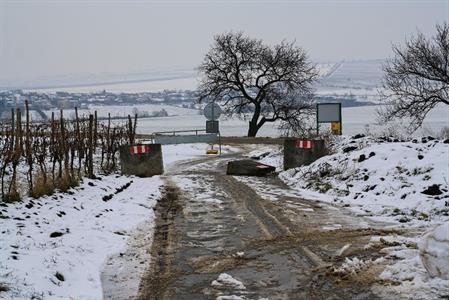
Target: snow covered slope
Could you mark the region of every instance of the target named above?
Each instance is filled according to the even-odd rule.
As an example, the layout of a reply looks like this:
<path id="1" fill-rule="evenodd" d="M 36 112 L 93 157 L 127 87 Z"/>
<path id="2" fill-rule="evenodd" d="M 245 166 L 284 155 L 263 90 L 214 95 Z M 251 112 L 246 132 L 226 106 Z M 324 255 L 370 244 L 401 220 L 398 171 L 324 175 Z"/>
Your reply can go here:
<path id="1" fill-rule="evenodd" d="M 299 189 L 319 192 L 321 200 L 339 203 L 352 209 L 363 215 L 386 221 L 396 221 L 402 223 L 417 224 L 434 221 L 438 222 L 449 219 L 449 144 L 442 141 L 427 138 L 406 142 L 392 142 L 385 139 L 374 139 L 365 137 L 357 138 L 344 137 L 334 147 L 338 153 L 321 158 L 309 166 L 287 170 L 279 175 L 289 185 Z"/>
<path id="2" fill-rule="evenodd" d="M 8 287 L 9 292 L 0 294 L 3 299 L 102 299 L 100 271 L 107 257 L 112 254 L 123 250 L 131 231 L 140 223 L 148 219 L 152 220 L 154 215 L 152 208 L 160 196 L 161 181 L 158 177 L 150 178 L 134 178 L 111 175 L 102 177 L 101 180 L 86 180 L 80 187 L 73 189 L 68 194 L 60 194 L 35 200 L 29 199 L 23 202 L 14 204 L 0 204 L 3 218 L 0 222 L 0 282 Z"/>
<path id="3" fill-rule="evenodd" d="M 449 236 L 449 141 L 436 140 L 430 137 L 408 141 L 400 141 L 386 138 L 377 139 L 360 136 L 343 137 L 334 141 L 333 148 L 337 153 L 321 158 L 310 165 L 290 170 L 280 173 L 280 178 L 308 198 L 332 203 L 338 206 L 347 207 L 358 215 L 385 222 L 382 226 L 404 229 L 405 235 L 395 234 L 384 236 L 374 236 L 368 247 L 384 244 L 382 251 L 384 257 L 369 263 L 380 265 L 384 271 L 378 276 L 381 281 L 392 283 L 387 286 L 381 284 L 372 286 L 374 293 L 386 299 L 442 299 L 449 294 L 448 266 Z M 419 233 L 428 231 L 422 238 Z M 435 229 L 441 223 L 445 224 Z M 351 268 L 354 262 L 350 261 Z"/>
<path id="4" fill-rule="evenodd" d="M 432 277 L 439 277 L 446 280 L 449 280 L 449 222 L 446 222 L 425 234 L 419 243 L 419 247 L 421 260 L 428 272 Z"/>

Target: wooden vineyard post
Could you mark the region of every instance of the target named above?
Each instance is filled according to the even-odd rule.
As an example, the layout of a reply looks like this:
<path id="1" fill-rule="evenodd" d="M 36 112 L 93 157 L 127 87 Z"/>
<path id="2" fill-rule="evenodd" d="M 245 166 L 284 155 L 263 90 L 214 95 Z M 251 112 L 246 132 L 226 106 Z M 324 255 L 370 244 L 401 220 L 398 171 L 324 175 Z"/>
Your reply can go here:
<path id="1" fill-rule="evenodd" d="M 26 116 L 26 139 L 25 143 L 26 151 L 26 159 L 29 166 L 28 175 L 29 184 L 29 188 L 30 194 L 32 194 L 34 189 L 33 186 L 33 163 L 31 145 L 30 121 L 29 112 L 29 104 L 28 100 L 25 100 Z"/>
<path id="2" fill-rule="evenodd" d="M 97 111 L 94 111 L 94 129 L 93 144 L 94 152 L 97 147 L 98 131 L 98 124 Z"/>
<path id="3" fill-rule="evenodd" d="M 132 120 L 130 115 L 128 115 L 128 135 L 129 143 L 130 145 L 134 144 L 133 133 L 132 135 L 133 131 Z"/>
<path id="4" fill-rule="evenodd" d="M 82 166 L 82 160 L 84 156 L 84 151 L 83 147 L 84 143 L 82 140 L 80 130 L 80 125 L 78 112 L 78 108 L 76 106 L 75 108 L 75 115 L 76 121 L 75 119 L 76 125 L 75 123 L 76 129 L 76 142 L 78 150 L 78 176 L 80 179 L 80 175 Z"/>
<path id="5" fill-rule="evenodd" d="M 133 144 L 135 141 L 136 134 L 136 130 L 137 122 L 138 114 L 136 113 L 134 118 L 133 133 L 132 131 L 133 137 Z"/>
<path id="6" fill-rule="evenodd" d="M 55 119 L 54 112 L 52 112 L 51 121 L 51 127 L 50 146 L 50 152 L 52 156 L 51 161 L 52 159 L 52 183 L 54 187 L 55 185 L 55 169 L 57 154 L 55 147 L 55 133 Z"/>
<path id="7" fill-rule="evenodd" d="M 94 178 L 93 173 L 93 120 L 93 116 L 91 113 L 89 116 L 89 120 L 88 139 L 88 149 L 89 147 L 88 156 L 88 177 L 90 178 Z"/>

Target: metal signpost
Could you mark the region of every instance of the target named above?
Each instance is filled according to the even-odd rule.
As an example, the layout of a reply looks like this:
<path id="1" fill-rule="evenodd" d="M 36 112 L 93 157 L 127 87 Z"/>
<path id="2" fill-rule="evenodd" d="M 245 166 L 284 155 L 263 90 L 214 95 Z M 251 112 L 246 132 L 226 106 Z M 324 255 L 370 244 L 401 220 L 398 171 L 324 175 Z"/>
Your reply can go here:
<path id="1" fill-rule="evenodd" d="M 341 103 L 317 103 L 317 136 L 319 133 L 319 127 L 320 123 L 331 123 L 331 129 L 334 134 L 342 135 L 342 122 Z"/>
<path id="2" fill-rule="evenodd" d="M 217 104 L 214 102 L 209 102 L 204 108 L 203 113 L 207 120 L 206 123 L 206 133 L 213 133 L 217 134 L 218 132 L 219 140 L 219 151 L 221 155 L 221 137 L 219 127 L 219 122 L 218 120 L 222 113 L 221 107 Z"/>

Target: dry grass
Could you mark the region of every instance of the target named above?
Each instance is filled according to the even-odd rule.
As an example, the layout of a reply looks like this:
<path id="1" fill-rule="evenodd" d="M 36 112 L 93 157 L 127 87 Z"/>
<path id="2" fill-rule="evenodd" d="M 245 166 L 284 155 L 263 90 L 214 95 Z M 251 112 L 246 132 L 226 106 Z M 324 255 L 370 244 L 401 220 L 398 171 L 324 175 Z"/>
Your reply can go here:
<path id="1" fill-rule="evenodd" d="M 66 192 L 71 188 L 79 185 L 79 178 L 76 176 L 71 176 L 71 174 L 64 172 L 60 178 L 55 178 L 54 183 L 51 179 L 50 173 L 45 176 L 40 172 L 34 176 L 33 190 L 29 195 L 35 198 L 38 198 L 45 195 L 51 195 L 55 192 L 56 188 L 62 192 Z"/>
<path id="2" fill-rule="evenodd" d="M 76 175 L 72 176 L 68 172 L 64 172 L 61 177 L 55 180 L 55 187 L 61 191 L 61 192 L 65 192 L 71 188 L 79 185 L 79 179 Z"/>
<path id="3" fill-rule="evenodd" d="M 52 195 L 54 192 L 55 188 L 51 182 L 50 178 L 48 174 L 44 176 L 44 175 L 41 171 L 34 176 L 33 185 L 33 189 L 30 193 L 30 196 L 34 198 L 38 198 L 45 195 Z"/>
<path id="4" fill-rule="evenodd" d="M 21 200 L 20 195 L 17 191 L 18 190 L 14 189 L 9 193 L 5 194 L 3 198 L 2 197 L 3 202 L 7 203 L 11 203 L 16 202 Z"/>
<path id="5" fill-rule="evenodd" d="M 18 191 L 17 185 L 16 181 L 13 181 L 10 186 L 9 191 L 6 191 L 2 198 L 3 202 L 10 203 L 20 201 L 20 194 Z"/>

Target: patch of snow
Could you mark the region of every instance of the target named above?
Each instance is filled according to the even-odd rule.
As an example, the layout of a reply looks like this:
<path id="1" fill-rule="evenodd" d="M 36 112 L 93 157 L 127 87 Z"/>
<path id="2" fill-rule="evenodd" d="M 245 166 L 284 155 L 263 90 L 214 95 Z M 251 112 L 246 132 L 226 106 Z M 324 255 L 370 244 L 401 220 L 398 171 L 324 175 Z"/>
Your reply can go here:
<path id="1" fill-rule="evenodd" d="M 206 151 L 212 147 L 208 144 L 204 143 L 194 143 L 190 144 L 163 145 L 162 144 L 163 161 L 165 171 L 177 162 L 194 158 L 201 158 L 215 156 L 217 155 L 207 155 Z M 241 151 L 241 149 L 227 145 L 222 145 L 222 154 L 227 154 Z M 214 149 L 218 149 L 218 145 L 214 145 Z"/>
<path id="2" fill-rule="evenodd" d="M 257 149 L 253 150 L 243 156 L 245 156 L 254 159 L 264 164 L 276 167 L 276 171 L 283 171 L 283 147 L 278 145 L 257 145 Z"/>
<path id="3" fill-rule="evenodd" d="M 443 279 L 449 280 L 449 222 L 447 222 L 429 231 L 422 237 L 419 243 L 419 252 L 422 263 L 431 277 L 439 277 Z"/>
<path id="4" fill-rule="evenodd" d="M 248 298 L 242 296 L 234 295 L 221 295 L 216 298 L 218 300 L 247 300 Z"/>
<path id="5" fill-rule="evenodd" d="M 387 254 L 386 258 L 394 259 L 394 263 L 385 267 L 384 271 L 379 275 L 380 279 L 393 283 L 387 289 L 382 285 L 377 285 L 373 286 L 373 290 L 376 294 L 385 298 L 394 298 L 394 294 L 397 298 L 404 299 L 441 299 L 449 295 L 449 280 L 444 279 L 437 277 L 431 277 L 424 267 L 419 256 L 419 250 L 409 246 L 410 242 L 419 239 L 407 238 L 409 244 L 407 245 L 404 238 L 398 237 L 399 245 L 383 249 L 383 252 Z M 397 239 L 390 238 L 389 243 L 393 242 Z"/>
<path id="6" fill-rule="evenodd" d="M 362 260 L 356 257 L 352 257 L 354 258 L 346 258 L 344 263 L 339 267 L 333 269 L 333 273 L 339 275 L 349 275 L 347 274 L 355 275 L 362 270 L 369 268 L 373 263 L 373 261 L 371 260 Z"/>
<path id="7" fill-rule="evenodd" d="M 337 256 L 342 256 L 344 252 L 350 248 L 351 244 L 350 243 L 345 245 L 338 251 L 337 252 Z"/>
<path id="8" fill-rule="evenodd" d="M 243 257 L 244 256 L 244 252 L 240 251 L 236 253 L 236 256 L 239 257 Z"/>
<path id="9" fill-rule="evenodd" d="M 246 288 L 242 282 L 236 279 L 230 275 L 226 273 L 221 273 L 218 278 L 210 284 L 214 287 L 222 288 L 220 287 L 231 287 L 240 290 L 245 290 Z"/>

